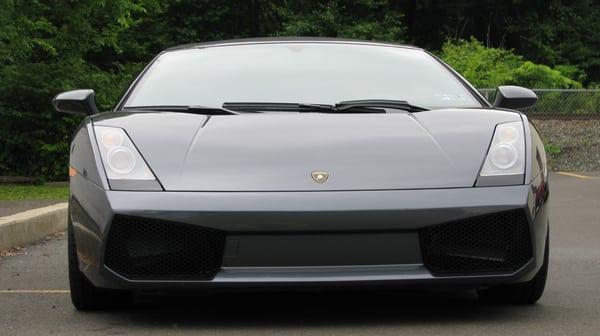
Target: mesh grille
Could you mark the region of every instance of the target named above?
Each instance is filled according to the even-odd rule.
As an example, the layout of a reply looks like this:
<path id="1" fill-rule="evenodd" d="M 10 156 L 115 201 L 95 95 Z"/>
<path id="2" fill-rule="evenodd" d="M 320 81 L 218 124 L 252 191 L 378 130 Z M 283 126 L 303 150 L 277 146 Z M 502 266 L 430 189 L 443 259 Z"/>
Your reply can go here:
<path id="1" fill-rule="evenodd" d="M 115 215 L 110 229 L 106 249 L 105 263 L 107 267 L 126 278 L 134 280 L 165 280 L 172 279 L 211 280 L 221 267 L 225 236 L 223 232 L 203 228 L 198 226 L 137 217 Z"/>
<path id="2" fill-rule="evenodd" d="M 470 218 L 424 228 L 419 233 L 423 257 L 425 265 L 433 274 L 439 276 L 496 273 L 507 273 L 516 271 L 532 258 L 532 249 L 528 222 L 523 210 L 512 210 L 504 212 Z"/>

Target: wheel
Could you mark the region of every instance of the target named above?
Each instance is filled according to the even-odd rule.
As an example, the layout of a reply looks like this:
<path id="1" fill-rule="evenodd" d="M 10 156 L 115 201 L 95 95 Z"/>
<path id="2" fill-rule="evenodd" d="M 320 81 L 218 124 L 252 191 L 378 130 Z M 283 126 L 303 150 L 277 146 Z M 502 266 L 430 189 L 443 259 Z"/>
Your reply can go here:
<path id="1" fill-rule="evenodd" d="M 72 223 L 69 215 L 68 224 L 68 266 L 71 300 L 76 309 L 84 311 L 115 307 L 126 304 L 130 301 L 130 293 L 125 291 L 121 291 L 97 288 L 86 278 L 84 274 L 80 271 L 75 242 Z"/>
<path id="2" fill-rule="evenodd" d="M 488 288 L 477 291 L 480 300 L 484 302 L 493 303 L 520 304 L 535 304 L 543 294 L 547 278 L 549 258 L 549 235 L 548 233 L 545 246 L 544 259 L 542 266 L 534 278 L 527 282 Z"/>

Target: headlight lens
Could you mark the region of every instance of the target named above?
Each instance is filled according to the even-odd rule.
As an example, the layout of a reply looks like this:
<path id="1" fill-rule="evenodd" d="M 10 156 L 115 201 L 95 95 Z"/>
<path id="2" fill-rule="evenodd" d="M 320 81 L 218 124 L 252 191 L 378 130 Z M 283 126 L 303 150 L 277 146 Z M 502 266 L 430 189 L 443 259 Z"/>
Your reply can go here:
<path id="1" fill-rule="evenodd" d="M 142 157 L 127 135 L 122 129 L 114 127 L 99 126 L 95 126 L 96 137 L 107 176 L 108 180 L 157 180 Z"/>
<path id="2" fill-rule="evenodd" d="M 123 136 L 122 132 L 118 129 L 110 128 L 104 128 L 101 130 L 100 137 L 103 145 L 107 148 L 111 148 L 115 146 L 121 146 L 123 143 Z"/>
<path id="3" fill-rule="evenodd" d="M 519 130 L 514 126 L 510 124 L 500 124 L 496 130 L 497 134 L 497 138 L 500 143 L 510 143 L 512 144 L 516 142 L 519 138 Z"/>
<path id="4" fill-rule="evenodd" d="M 135 156 L 132 151 L 125 147 L 121 146 L 117 146 L 109 150 L 107 157 L 107 161 L 110 168 L 114 171 L 122 175 L 126 175 L 132 172 L 135 167 L 136 159 L 135 161 Z"/>
<path id="5" fill-rule="evenodd" d="M 511 144 L 501 143 L 492 148 L 489 154 L 490 160 L 495 167 L 499 169 L 507 169 L 513 166 L 517 162 L 518 158 L 518 154 L 516 149 Z"/>
<path id="6" fill-rule="evenodd" d="M 524 133 L 522 121 L 501 124 L 497 125 L 494 134 L 491 145 L 480 174 L 482 176 L 492 176 L 507 175 L 524 174 L 525 162 L 525 152 Z"/>

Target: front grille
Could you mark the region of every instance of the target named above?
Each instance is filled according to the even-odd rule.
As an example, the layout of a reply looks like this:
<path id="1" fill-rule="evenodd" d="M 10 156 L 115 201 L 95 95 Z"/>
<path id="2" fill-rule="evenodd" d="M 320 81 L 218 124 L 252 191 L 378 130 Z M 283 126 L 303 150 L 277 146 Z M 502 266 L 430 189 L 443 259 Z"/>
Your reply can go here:
<path id="1" fill-rule="evenodd" d="M 519 269 L 532 258 L 532 246 L 527 218 L 523 210 L 512 210 L 497 213 L 474 217 L 424 228 L 419 231 L 422 253 L 425 266 L 435 276 L 511 273 Z"/>
<path id="2" fill-rule="evenodd" d="M 106 248 L 105 263 L 107 267 L 125 278 L 135 280 L 168 280 L 172 279 L 203 280 L 208 280 L 212 279 L 221 266 L 225 239 L 225 232 L 204 228 L 199 226 L 131 216 L 116 215 L 110 227 Z"/>

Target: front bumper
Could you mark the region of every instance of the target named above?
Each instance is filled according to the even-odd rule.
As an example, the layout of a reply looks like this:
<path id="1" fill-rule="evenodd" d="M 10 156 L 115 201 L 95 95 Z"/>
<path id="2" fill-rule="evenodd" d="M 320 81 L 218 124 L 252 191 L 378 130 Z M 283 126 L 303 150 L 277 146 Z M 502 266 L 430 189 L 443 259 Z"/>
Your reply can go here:
<path id="1" fill-rule="evenodd" d="M 526 281 L 532 278 L 541 266 L 548 227 L 547 200 L 547 185 L 539 178 L 529 185 L 498 187 L 410 190 L 307 192 L 138 192 L 106 191 L 77 174 L 71 181 L 70 213 L 82 272 L 98 287 L 126 289 L 154 290 L 202 289 L 240 287 L 317 286 L 409 285 L 477 287 Z M 106 266 L 106 246 L 114 215 L 137 217 L 199 226 L 224 232 L 226 239 L 223 262 L 214 276 L 207 280 L 130 278 Z M 530 232 L 532 259 L 515 271 L 461 275 L 434 275 L 423 263 L 417 231 L 431 226 L 511 210 L 523 210 Z M 355 237 L 367 245 L 352 250 Z M 230 253 L 233 243 L 240 255 Z M 290 244 L 272 244 L 278 241 Z M 335 249 L 326 249 L 334 243 Z"/>

